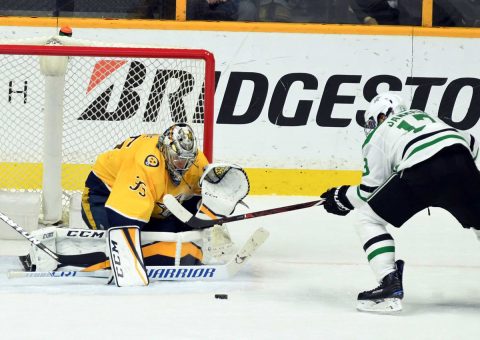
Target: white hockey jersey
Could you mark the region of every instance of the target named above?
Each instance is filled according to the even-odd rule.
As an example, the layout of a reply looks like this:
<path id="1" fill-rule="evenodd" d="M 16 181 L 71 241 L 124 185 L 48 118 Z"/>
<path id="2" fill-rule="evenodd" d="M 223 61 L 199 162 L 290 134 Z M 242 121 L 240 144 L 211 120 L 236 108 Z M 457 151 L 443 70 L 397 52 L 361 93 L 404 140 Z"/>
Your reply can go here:
<path id="1" fill-rule="evenodd" d="M 444 148 L 456 144 L 461 144 L 470 150 L 473 159 L 477 159 L 479 147 L 473 136 L 459 131 L 443 122 L 437 117 L 433 117 L 422 111 L 416 110 L 409 110 L 391 116 L 368 135 L 362 146 L 364 164 L 361 185 L 350 187 L 347 192 L 347 197 L 355 208 L 359 208 L 375 190 L 387 180 L 393 173 L 402 171 L 431 157 Z"/>

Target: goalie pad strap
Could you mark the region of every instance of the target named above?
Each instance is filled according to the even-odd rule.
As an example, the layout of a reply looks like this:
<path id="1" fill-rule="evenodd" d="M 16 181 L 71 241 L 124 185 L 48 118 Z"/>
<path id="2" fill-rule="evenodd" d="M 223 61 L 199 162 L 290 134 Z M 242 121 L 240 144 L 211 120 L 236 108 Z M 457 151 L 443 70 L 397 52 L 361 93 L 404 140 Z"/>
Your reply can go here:
<path id="1" fill-rule="evenodd" d="M 108 248 L 110 256 L 110 261 L 115 282 L 118 287 L 131 286 L 145 286 L 149 284 L 141 250 L 140 235 L 139 227 L 135 226 L 129 226 L 127 227 L 116 227 L 108 229 Z"/>

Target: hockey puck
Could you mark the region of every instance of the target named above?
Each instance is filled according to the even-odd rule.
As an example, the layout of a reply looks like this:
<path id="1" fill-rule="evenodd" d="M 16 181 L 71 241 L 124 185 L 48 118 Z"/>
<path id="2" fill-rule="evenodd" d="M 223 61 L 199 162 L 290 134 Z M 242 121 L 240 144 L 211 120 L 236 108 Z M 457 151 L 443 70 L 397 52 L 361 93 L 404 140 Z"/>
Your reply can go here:
<path id="1" fill-rule="evenodd" d="M 218 299 L 228 299 L 228 295 L 226 294 L 215 294 L 215 298 Z"/>

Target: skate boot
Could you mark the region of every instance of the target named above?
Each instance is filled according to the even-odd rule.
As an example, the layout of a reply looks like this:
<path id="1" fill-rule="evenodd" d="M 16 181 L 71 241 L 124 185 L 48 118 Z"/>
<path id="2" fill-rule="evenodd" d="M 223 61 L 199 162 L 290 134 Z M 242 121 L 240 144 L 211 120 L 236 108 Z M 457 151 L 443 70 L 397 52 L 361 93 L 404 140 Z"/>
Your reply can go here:
<path id="1" fill-rule="evenodd" d="M 358 296 L 357 310 L 361 311 L 383 313 L 396 312 L 402 310 L 401 300 L 404 295 L 402 282 L 403 274 L 404 261 L 398 260 L 396 263 L 397 270 L 385 276 L 378 287 L 369 291 L 361 292 Z"/>
<path id="2" fill-rule="evenodd" d="M 26 254 L 28 255 L 20 256 L 19 255 L 19 259 L 26 272 L 34 272 L 36 268 L 35 269 L 35 265 L 33 265 L 30 257 L 30 254 Z"/>

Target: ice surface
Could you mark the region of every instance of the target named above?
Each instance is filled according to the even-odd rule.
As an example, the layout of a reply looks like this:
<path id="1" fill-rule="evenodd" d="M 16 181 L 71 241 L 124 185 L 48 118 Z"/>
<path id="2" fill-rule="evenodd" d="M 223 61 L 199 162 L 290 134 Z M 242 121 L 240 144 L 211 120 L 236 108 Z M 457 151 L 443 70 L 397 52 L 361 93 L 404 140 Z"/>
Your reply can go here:
<path id="1" fill-rule="evenodd" d="M 441 210 L 431 209 L 431 217 L 424 210 L 400 229 L 390 229 L 396 240 L 397 257 L 405 260 L 404 285 L 405 291 L 404 310 L 396 315 L 381 315 L 361 313 L 355 310 L 356 295 L 359 291 L 374 288 L 377 284 L 367 264 L 365 255 L 353 227 L 355 220 L 354 213 L 341 217 L 326 214 L 321 206 L 297 211 L 231 223 L 230 228 L 233 239 L 240 244 L 258 227 L 266 227 L 271 236 L 234 280 L 222 282 L 156 282 L 147 287 L 121 288 L 105 285 L 103 279 L 6 279 L 8 269 L 21 269 L 15 256 L 0 256 L 0 323 L 1 339 L 234 339 L 480 339 L 480 245 L 471 231 L 462 229 L 452 216 Z M 247 201 L 253 211 L 312 200 L 313 197 L 249 197 Z M 0 244 L 2 254 L 11 253 L 11 244 Z M 228 294 L 228 300 L 214 299 L 216 293 Z"/>

